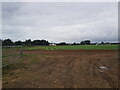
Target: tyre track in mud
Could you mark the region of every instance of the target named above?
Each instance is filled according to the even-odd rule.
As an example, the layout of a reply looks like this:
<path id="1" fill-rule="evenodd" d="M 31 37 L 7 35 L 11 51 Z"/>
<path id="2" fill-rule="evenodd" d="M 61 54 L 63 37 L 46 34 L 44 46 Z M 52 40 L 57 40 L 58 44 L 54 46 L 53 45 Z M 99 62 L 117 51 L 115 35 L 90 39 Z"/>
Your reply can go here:
<path id="1" fill-rule="evenodd" d="M 52 60 L 51 62 L 51 59 L 48 63 L 48 60 L 46 64 L 46 62 L 42 63 L 42 65 L 40 65 L 41 70 L 43 67 L 44 69 L 47 68 L 48 69 L 47 72 L 48 70 L 50 75 L 51 74 L 53 73 L 55 77 L 58 76 L 57 78 L 58 78 L 61 85 L 62 86 L 65 88 L 73 88 L 74 86 L 74 74 L 73 76 L 74 72 L 74 64 L 75 62 L 74 57 L 71 57 L 70 60 L 66 60 L 62 61 L 60 60 L 65 59 L 65 57 L 61 57 L 63 58 L 59 58 L 59 60 Z M 62 63 L 63 64 L 64 62 L 64 66 L 60 67 L 58 66 Z M 64 73 L 61 72 L 62 70 L 63 72 Z M 68 58 L 67 56 L 66 58 Z M 52 68 L 51 66 L 52 64 Z"/>
<path id="2" fill-rule="evenodd" d="M 79 60 L 78 61 L 76 57 L 69 57 L 69 60 L 65 61 L 64 62 L 64 66 L 60 69 L 61 73 L 59 73 L 58 77 L 61 84 L 64 88 L 76 88 L 76 85 L 75 84 L 77 83 L 76 80 L 77 79 L 79 78 L 75 78 L 78 76 L 76 72 L 76 68 L 78 71 L 78 67 L 76 67 L 76 63 L 77 64 Z M 64 71 L 64 72 L 63 73 L 63 71 Z"/>
<path id="3" fill-rule="evenodd" d="M 88 78 L 89 80 L 87 82 L 90 87 L 95 88 L 96 88 L 100 87 L 95 85 L 99 85 L 102 84 L 100 85 L 107 88 L 110 87 L 115 87 L 113 88 L 117 87 L 116 84 L 116 83 L 113 79 L 112 81 L 112 77 L 110 77 L 109 73 L 110 75 L 109 70 L 107 70 L 102 72 L 98 71 L 100 70 L 99 66 L 101 66 L 98 64 L 101 64 L 100 60 L 102 59 L 99 59 L 95 60 L 95 61 L 91 59 L 89 62 L 87 69 L 88 71 Z M 101 82 L 105 83 L 103 84 L 99 82 Z"/>
<path id="4" fill-rule="evenodd" d="M 94 89 L 94 84 L 95 86 L 93 79 L 94 81 L 94 79 L 96 76 L 95 67 L 98 65 L 94 64 L 94 63 L 92 59 L 91 58 L 88 62 L 87 69 L 88 76 L 87 77 L 88 81 L 87 82 L 88 86 L 93 87 Z M 98 59 L 96 62 L 98 63 Z M 96 83 L 97 83 L 97 82 L 96 81 Z"/>
<path id="5" fill-rule="evenodd" d="M 74 78 L 73 73 L 74 75 L 73 70 L 74 66 L 73 68 L 74 64 L 74 59 L 70 59 L 72 60 L 69 60 L 66 66 L 66 73 L 65 73 L 67 78 L 66 81 L 66 83 L 64 83 L 64 87 L 67 88 L 73 88 L 74 82 Z"/>

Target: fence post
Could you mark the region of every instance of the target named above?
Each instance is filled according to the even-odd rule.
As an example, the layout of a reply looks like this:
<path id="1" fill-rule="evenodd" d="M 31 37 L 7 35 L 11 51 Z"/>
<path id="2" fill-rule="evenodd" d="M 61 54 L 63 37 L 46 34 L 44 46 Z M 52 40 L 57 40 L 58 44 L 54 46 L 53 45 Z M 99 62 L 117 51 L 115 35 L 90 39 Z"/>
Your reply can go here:
<path id="1" fill-rule="evenodd" d="M 22 58 L 23 52 L 21 47 L 21 51 L 20 49 L 21 53 L 21 61 L 23 57 Z"/>

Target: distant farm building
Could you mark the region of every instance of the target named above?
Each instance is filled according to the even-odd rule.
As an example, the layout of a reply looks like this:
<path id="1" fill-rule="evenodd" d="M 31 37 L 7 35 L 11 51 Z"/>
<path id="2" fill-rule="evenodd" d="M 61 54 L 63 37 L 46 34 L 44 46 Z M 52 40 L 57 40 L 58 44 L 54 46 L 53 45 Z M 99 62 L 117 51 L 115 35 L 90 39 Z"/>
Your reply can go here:
<path id="1" fill-rule="evenodd" d="M 56 44 L 54 43 L 50 43 L 49 46 L 56 46 Z"/>

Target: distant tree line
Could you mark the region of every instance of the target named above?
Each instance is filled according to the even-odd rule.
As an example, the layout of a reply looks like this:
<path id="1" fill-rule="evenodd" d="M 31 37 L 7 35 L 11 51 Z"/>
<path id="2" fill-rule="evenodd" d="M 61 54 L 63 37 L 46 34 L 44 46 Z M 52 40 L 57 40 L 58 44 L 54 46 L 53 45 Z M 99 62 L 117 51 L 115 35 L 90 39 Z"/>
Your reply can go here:
<path id="1" fill-rule="evenodd" d="M 6 40 L 2 40 L 2 45 L 5 46 L 19 45 L 28 46 L 32 46 L 41 45 L 45 46 L 49 45 L 49 42 L 46 40 L 35 40 L 31 41 L 31 39 L 30 39 L 23 41 L 16 41 L 14 42 L 10 39 L 4 39 Z"/>
<path id="2" fill-rule="evenodd" d="M 91 43 L 91 41 L 89 40 L 84 40 L 86 41 L 82 41 L 79 43 L 73 42 L 75 43 L 70 43 L 62 42 L 55 45 L 90 45 Z"/>
<path id="3" fill-rule="evenodd" d="M 5 46 L 19 45 L 26 46 L 38 46 L 36 45 L 47 46 L 52 44 L 48 41 L 43 39 L 44 40 L 33 40 L 33 41 L 30 39 L 23 41 L 19 41 L 21 40 L 13 42 L 11 39 L 6 39 L 4 40 L 0 40 L 2 41 L 2 45 Z M 80 43 L 73 42 L 75 43 L 65 43 L 67 42 L 54 43 L 54 44 L 59 46 L 60 44 L 60 46 L 65 45 L 97 45 L 98 43 L 91 43 L 91 41 L 89 40 L 83 40 L 85 41 L 81 41 Z M 100 44 L 98 45 L 105 44 L 119 44 L 117 43 L 103 42 L 99 43 Z"/>

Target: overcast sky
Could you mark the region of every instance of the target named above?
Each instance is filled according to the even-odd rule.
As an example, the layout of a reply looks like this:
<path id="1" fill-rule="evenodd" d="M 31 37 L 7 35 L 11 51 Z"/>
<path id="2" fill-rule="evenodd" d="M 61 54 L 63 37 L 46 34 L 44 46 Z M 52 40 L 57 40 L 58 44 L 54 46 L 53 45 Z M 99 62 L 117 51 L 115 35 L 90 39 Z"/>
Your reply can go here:
<path id="1" fill-rule="evenodd" d="M 2 27 L 3 25 L 2 35 L 3 39 L 9 38 L 13 40 L 13 41 L 20 40 L 33 39 L 31 40 L 40 39 L 45 39 L 51 42 L 81 42 L 79 41 L 88 39 L 92 41 L 93 42 L 109 41 L 113 42 L 118 40 L 118 3 L 112 2 L 103 3 L 97 2 L 78 2 L 72 3 L 74 2 L 56 2 L 58 3 L 50 2 L 51 3 L 45 2 L 46 3 L 41 2 L 37 3 L 38 2 L 29 3 L 31 2 L 21 2 L 23 3 L 17 2 L 19 3 L 11 2 L 2 3 L 2 10 L 3 18 L 2 16 L 3 23 Z"/>

